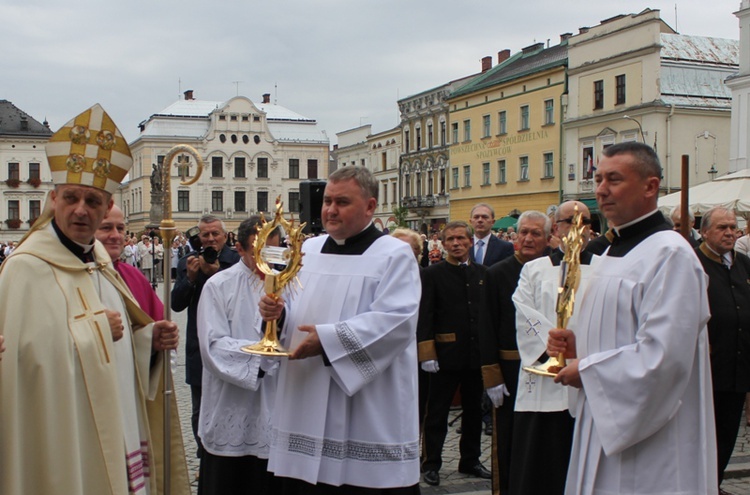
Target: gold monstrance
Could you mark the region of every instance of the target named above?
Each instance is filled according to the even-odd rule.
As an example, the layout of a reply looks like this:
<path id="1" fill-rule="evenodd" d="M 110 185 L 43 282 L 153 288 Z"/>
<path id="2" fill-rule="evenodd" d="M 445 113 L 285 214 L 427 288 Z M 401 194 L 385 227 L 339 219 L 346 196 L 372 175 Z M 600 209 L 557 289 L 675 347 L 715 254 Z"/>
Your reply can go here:
<path id="1" fill-rule="evenodd" d="M 583 234 L 584 226 L 582 222 L 582 214 L 576 205 L 571 227 L 568 233 L 562 240 L 565 250 L 561 265 L 560 284 L 558 290 L 558 296 L 556 305 L 557 323 L 557 328 L 566 328 L 569 320 L 574 310 L 575 293 L 578 288 L 581 276 L 580 263 L 580 255 L 583 245 Z M 525 366 L 523 370 L 535 374 L 550 377 L 554 377 L 565 365 L 565 354 L 561 353 L 556 357 L 550 357 L 544 364 L 537 366 Z"/>
<path id="2" fill-rule="evenodd" d="M 276 203 L 276 210 L 273 222 L 267 222 L 261 213 L 261 226 L 253 244 L 253 252 L 257 269 L 264 281 L 264 289 L 267 295 L 275 299 L 279 298 L 284 287 L 295 280 L 297 274 L 302 266 L 302 244 L 304 240 L 303 230 L 305 222 L 295 228 L 294 219 L 290 222 L 283 218 L 283 204 L 278 196 Z M 240 349 L 248 353 L 269 356 L 289 356 L 290 354 L 279 342 L 277 332 L 277 320 L 267 321 L 263 339 L 255 344 L 244 346 Z M 279 226 L 283 227 L 287 235 L 287 247 L 266 246 L 269 237 Z M 274 267 L 284 265 L 284 269 L 279 271 Z"/>

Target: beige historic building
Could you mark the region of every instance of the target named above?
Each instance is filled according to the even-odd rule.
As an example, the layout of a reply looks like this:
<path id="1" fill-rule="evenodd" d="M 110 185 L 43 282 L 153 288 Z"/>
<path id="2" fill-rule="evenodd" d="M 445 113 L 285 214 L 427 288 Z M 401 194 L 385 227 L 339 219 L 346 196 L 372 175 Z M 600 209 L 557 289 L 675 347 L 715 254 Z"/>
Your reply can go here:
<path id="1" fill-rule="evenodd" d="M 31 224 L 40 216 L 47 193 L 53 186 L 45 152 L 45 145 L 52 134 L 47 122 L 40 123 L 7 100 L 0 100 L 0 176 L 0 194 L 2 198 L 0 205 L 0 242 L 17 241 L 28 231 Z"/>
<path id="2" fill-rule="evenodd" d="M 492 205 L 498 218 L 531 209 L 545 212 L 558 204 L 560 195 L 561 131 L 563 93 L 566 88 L 567 36 L 563 36 L 559 45 L 547 47 L 542 43 L 534 44 L 511 56 L 506 50 L 498 65 L 453 92 L 448 99 L 450 114 L 449 134 L 450 138 L 450 218 L 454 220 L 468 220 L 472 206 L 480 201 Z"/>
<path id="3" fill-rule="evenodd" d="M 656 149 L 664 169 L 662 187 L 664 194 L 680 189 L 681 156 L 688 155 L 690 186 L 711 180 L 712 176 L 727 174 L 729 159 L 731 94 L 723 80 L 738 70 L 738 41 L 678 34 L 661 19 L 658 10 L 647 9 L 638 14 L 616 16 L 590 28 L 583 28 L 568 40 L 568 76 L 569 96 L 564 128 L 564 163 L 563 190 L 565 199 L 580 199 L 596 210 L 593 175 L 603 148 L 624 141 L 642 141 Z"/>
<path id="4" fill-rule="evenodd" d="M 141 133 L 130 145 L 134 161 L 129 182 L 123 186 L 116 200 L 125 210 L 129 231 L 141 232 L 150 222 L 152 170 L 163 162 L 165 156 L 172 147 L 179 144 L 192 145 L 200 154 L 206 167 L 195 184 L 183 187 L 179 182 L 192 179 L 197 173 L 195 159 L 178 166 L 175 162 L 170 169 L 171 208 L 178 230 L 184 230 L 195 225 L 203 214 L 213 214 L 224 220 L 229 230 L 233 230 L 252 213 L 273 211 L 276 197 L 281 196 L 286 212 L 298 213 L 300 205 L 299 184 L 301 180 L 325 178 L 329 160 L 328 151 L 329 141 L 324 131 L 319 129 L 316 121 L 271 102 L 269 93 L 258 103 L 241 95 L 224 102 L 196 100 L 192 91 L 186 91 L 184 98 L 148 118 L 140 124 Z"/>
<path id="5" fill-rule="evenodd" d="M 401 149 L 401 132 L 399 126 L 376 134 L 371 134 L 371 124 L 361 126 L 337 133 L 337 143 L 334 153 L 337 167 L 356 165 L 367 167 L 379 182 L 379 193 L 378 204 L 373 220 L 376 227 L 382 231 L 386 229 L 392 230 L 397 222 L 394 216 L 394 210 L 399 204 L 398 182 L 399 174 L 399 157 Z"/>
<path id="6" fill-rule="evenodd" d="M 401 119 L 401 150 L 399 170 L 399 194 L 401 206 L 406 208 L 408 213 L 406 219 L 409 227 L 423 233 L 440 231 L 449 219 L 449 207 L 451 191 L 449 187 L 449 172 L 451 165 L 449 148 L 454 142 L 450 133 L 449 109 L 447 100 L 452 91 L 478 77 L 479 72 L 447 83 L 438 87 L 398 100 Z M 486 72 L 491 65 L 491 57 L 484 57 L 482 66 Z"/>
<path id="7" fill-rule="evenodd" d="M 728 172 L 734 172 L 744 169 L 750 168 L 750 86 L 750 0 L 742 0 L 739 11 L 734 14 L 739 18 L 740 30 L 739 53 L 739 72 L 731 76 L 724 82 L 730 88 L 732 97 L 731 137 Z"/>

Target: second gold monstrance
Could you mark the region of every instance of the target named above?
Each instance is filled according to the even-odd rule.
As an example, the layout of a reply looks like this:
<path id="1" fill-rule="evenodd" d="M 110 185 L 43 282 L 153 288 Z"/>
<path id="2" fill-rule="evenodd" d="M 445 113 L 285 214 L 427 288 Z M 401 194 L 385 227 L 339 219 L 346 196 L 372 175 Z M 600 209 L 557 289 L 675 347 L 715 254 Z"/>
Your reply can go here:
<path id="1" fill-rule="evenodd" d="M 584 228 L 582 214 L 576 205 L 571 227 L 568 233 L 562 240 L 565 250 L 563 259 L 560 266 L 561 270 L 556 307 L 557 319 L 557 328 L 566 328 L 569 320 L 574 310 L 575 294 L 580 283 L 581 274 L 580 265 L 580 255 L 583 245 L 583 232 Z M 537 366 L 525 366 L 522 370 L 535 374 L 554 378 L 565 365 L 565 354 L 561 353 L 556 357 L 550 357 L 544 364 Z"/>
<path id="2" fill-rule="evenodd" d="M 257 272 L 264 281 L 264 289 L 267 295 L 275 299 L 279 299 L 283 290 L 289 283 L 294 282 L 298 273 L 302 266 L 302 244 L 304 240 L 303 228 L 306 224 L 294 225 L 294 220 L 288 221 L 283 217 L 283 204 L 279 197 L 276 201 L 276 209 L 274 218 L 272 222 L 267 221 L 261 213 L 261 226 L 253 244 L 253 251 Z M 240 349 L 248 353 L 269 356 L 289 356 L 290 354 L 280 343 L 278 337 L 278 322 L 274 320 L 266 322 L 266 328 L 263 339 L 255 344 L 244 346 Z M 278 227 L 282 227 L 287 235 L 287 247 L 267 246 L 268 239 Z M 280 271 L 275 268 L 282 265 L 285 267 Z"/>

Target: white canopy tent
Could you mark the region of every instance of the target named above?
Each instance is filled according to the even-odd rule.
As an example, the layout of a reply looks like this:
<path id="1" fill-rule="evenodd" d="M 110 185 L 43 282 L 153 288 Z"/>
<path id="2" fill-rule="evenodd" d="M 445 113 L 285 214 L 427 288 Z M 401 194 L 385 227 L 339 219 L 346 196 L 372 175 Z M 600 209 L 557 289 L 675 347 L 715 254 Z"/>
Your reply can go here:
<path id="1" fill-rule="evenodd" d="M 722 206 L 735 211 L 737 215 L 746 219 L 750 219 L 750 169 L 744 169 L 739 171 L 719 177 L 712 181 L 697 185 L 689 189 L 688 198 L 690 208 L 697 217 L 709 209 L 716 206 Z M 661 211 L 669 215 L 675 207 L 679 206 L 681 201 L 681 192 L 677 192 L 659 198 L 658 205 Z"/>

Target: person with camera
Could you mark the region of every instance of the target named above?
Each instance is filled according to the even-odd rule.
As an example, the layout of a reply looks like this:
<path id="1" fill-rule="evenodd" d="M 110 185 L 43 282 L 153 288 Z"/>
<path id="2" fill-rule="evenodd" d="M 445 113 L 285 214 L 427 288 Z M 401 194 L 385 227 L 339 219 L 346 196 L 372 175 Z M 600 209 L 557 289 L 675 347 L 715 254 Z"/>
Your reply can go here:
<path id="1" fill-rule="evenodd" d="M 198 223 L 198 234 L 189 238 L 194 250 L 179 260 L 177 268 L 177 278 L 172 289 L 171 298 L 171 307 L 173 311 L 182 311 L 188 308 L 186 336 L 186 383 L 191 387 L 192 409 L 191 421 L 193 433 L 198 447 L 197 456 L 201 457 L 202 449 L 198 435 L 198 426 L 201 398 L 202 366 L 197 329 L 197 309 L 203 287 L 210 277 L 222 270 L 229 268 L 240 260 L 240 255 L 226 244 L 227 238 L 226 228 L 222 220 L 212 215 L 204 215 Z"/>

